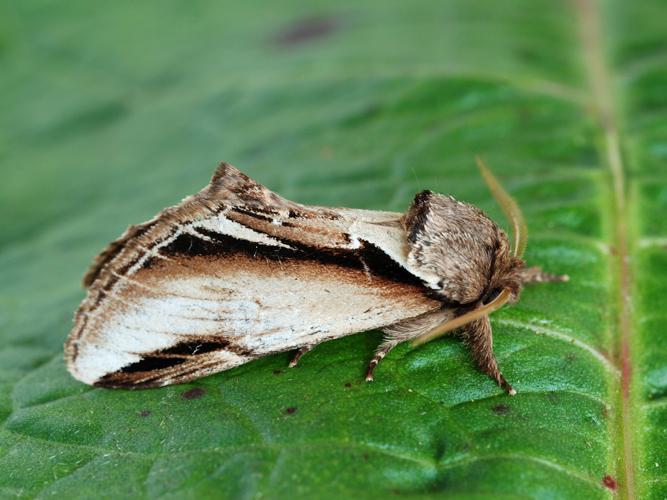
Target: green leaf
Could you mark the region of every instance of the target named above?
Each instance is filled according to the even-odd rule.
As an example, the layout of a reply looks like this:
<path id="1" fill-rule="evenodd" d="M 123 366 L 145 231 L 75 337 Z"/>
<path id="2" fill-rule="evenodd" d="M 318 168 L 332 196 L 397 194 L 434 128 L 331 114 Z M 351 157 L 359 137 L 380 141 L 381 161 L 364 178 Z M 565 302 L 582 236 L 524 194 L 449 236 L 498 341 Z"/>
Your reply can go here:
<path id="1" fill-rule="evenodd" d="M 665 2 L 515 0 L 508 2 L 469 1 L 239 2 L 60 2 L 29 0 L 0 6 L 0 158 L 3 164 L 0 197 L 0 497 L 92 496 L 153 498 L 258 497 L 421 496 L 575 498 L 664 498 L 667 494 L 667 298 L 667 125 Z M 282 195 L 300 202 L 403 211 L 416 191 L 428 188 L 472 202 L 503 220 L 474 168 L 474 154 L 482 155 L 522 205 L 530 228 L 527 261 L 571 276 L 571 282 L 530 287 L 517 305 L 494 314 L 495 350 L 504 373 L 519 392 L 513 399 L 475 369 L 461 343 L 448 337 L 415 350 L 401 345 L 381 363 L 374 384 L 361 383 L 364 368 L 381 337 L 376 331 L 321 345 L 288 371 L 288 354 L 277 355 L 183 386 L 136 392 L 93 389 L 74 381 L 65 371 L 61 348 L 82 293 L 78 281 L 94 254 L 131 223 L 137 223 L 204 186 L 217 161 L 225 158 Z"/>

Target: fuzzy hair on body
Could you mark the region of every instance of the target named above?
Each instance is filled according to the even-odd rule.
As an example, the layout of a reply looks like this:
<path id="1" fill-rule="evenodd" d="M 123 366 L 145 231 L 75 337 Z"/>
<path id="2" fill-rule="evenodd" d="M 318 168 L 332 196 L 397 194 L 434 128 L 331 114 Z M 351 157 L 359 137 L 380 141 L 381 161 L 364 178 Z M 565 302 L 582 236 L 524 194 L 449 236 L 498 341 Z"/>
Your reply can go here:
<path id="1" fill-rule="evenodd" d="M 98 255 L 83 280 L 88 293 L 75 314 L 73 329 L 64 348 L 69 373 L 86 384 L 115 388 L 149 388 L 185 382 L 228 369 L 269 354 L 297 350 L 290 367 L 296 365 L 301 356 L 321 342 L 372 329 L 382 329 L 386 336 L 366 370 L 369 382 L 378 363 L 398 343 L 420 337 L 454 321 L 468 321 L 455 331 L 470 348 L 477 366 L 511 394 L 515 392 L 500 373 L 493 352 L 491 326 L 487 314 L 476 318 L 502 293 L 505 300 L 517 300 L 524 283 L 566 279 L 524 266 L 520 256 L 512 253 L 507 235 L 478 208 L 427 190 L 417 194 L 406 213 L 309 206 L 287 201 L 225 162 L 220 164 L 205 189 L 156 215 L 152 220 L 130 227 Z"/>

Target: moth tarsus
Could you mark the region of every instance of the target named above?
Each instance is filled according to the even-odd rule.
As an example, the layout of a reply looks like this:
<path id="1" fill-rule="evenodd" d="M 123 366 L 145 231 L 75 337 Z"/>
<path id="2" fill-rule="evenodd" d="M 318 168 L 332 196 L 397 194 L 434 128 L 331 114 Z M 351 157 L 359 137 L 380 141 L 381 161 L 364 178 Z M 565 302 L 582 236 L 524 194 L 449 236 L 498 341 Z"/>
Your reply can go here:
<path id="1" fill-rule="evenodd" d="M 307 345 L 299 348 L 294 355 L 288 366 L 290 368 L 296 367 L 302 356 L 306 353 L 313 349 L 315 347 L 312 345 Z"/>
<path id="2" fill-rule="evenodd" d="M 508 301 L 517 301 L 524 283 L 562 281 L 568 278 L 525 267 L 521 254 L 526 242 L 525 225 L 518 207 L 482 163 L 482 174 L 516 229 L 514 250 L 506 234 L 477 207 L 428 191 L 418 193 L 405 214 L 389 212 L 301 205 L 282 198 L 228 164 L 222 162 L 204 190 L 163 211 L 149 221 L 131 227 L 98 255 L 83 281 L 88 293 L 75 315 L 74 327 L 64 348 L 68 369 L 76 378 L 88 384 L 117 388 L 146 388 L 186 382 L 277 352 L 297 351 L 289 366 L 295 366 L 303 355 L 321 342 L 364 331 L 382 328 L 385 338 L 367 367 L 366 380 L 372 381 L 376 367 L 394 346 L 406 340 L 421 343 L 454 329 L 469 347 L 476 364 L 510 394 L 516 393 L 500 372 L 493 353 L 492 332 L 487 315 Z"/>

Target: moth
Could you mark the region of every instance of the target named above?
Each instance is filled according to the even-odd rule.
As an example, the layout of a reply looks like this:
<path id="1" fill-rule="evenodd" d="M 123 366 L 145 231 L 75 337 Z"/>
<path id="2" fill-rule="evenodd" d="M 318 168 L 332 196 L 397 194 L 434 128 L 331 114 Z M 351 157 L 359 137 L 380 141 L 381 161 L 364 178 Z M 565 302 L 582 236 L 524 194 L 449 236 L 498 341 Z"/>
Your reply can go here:
<path id="1" fill-rule="evenodd" d="M 507 234 L 477 207 L 431 191 L 418 192 L 406 213 L 302 205 L 283 198 L 226 163 L 220 163 L 206 188 L 141 224 L 131 226 L 97 256 L 83 281 L 88 293 L 75 314 L 73 329 L 64 347 L 69 372 L 83 383 L 110 388 L 148 388 L 185 382 L 228 369 L 272 353 L 296 351 L 289 366 L 294 367 L 302 356 L 320 343 L 362 331 L 381 329 L 385 335 L 368 367 L 365 380 L 372 382 L 375 368 L 394 346 L 408 339 L 420 343 L 454 329 L 470 349 L 477 366 L 511 394 L 516 393 L 497 368 L 488 314 L 509 301 L 517 301 L 524 283 L 567 280 L 534 267 L 526 268 L 521 258 L 526 244 L 526 228 L 519 208 L 480 160 L 482 175 L 512 223 L 515 243 L 511 249 Z"/>

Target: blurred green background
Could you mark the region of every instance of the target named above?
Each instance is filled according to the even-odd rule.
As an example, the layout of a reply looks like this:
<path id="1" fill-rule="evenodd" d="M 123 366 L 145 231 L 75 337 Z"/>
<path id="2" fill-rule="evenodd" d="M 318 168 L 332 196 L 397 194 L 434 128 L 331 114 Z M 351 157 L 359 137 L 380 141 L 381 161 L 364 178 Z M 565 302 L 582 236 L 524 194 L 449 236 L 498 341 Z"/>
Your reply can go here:
<path id="1" fill-rule="evenodd" d="M 667 5 L 659 0 L 504 1 L 275 1 L 54 2 L 0 2 L 0 495 L 6 497 L 88 496 L 158 498 L 418 497 L 659 498 L 667 497 L 667 339 L 665 332 L 667 285 L 667 187 L 664 167 L 667 154 Z M 375 384 L 360 384 L 364 368 L 380 338 L 378 331 L 321 345 L 294 370 L 286 370 L 289 354 L 278 355 L 187 385 L 140 392 L 96 390 L 74 381 L 65 371 L 61 348 L 82 295 L 79 280 L 94 255 L 129 224 L 140 222 L 205 185 L 218 160 L 226 160 L 284 196 L 299 202 L 403 211 L 416 191 L 428 188 L 477 204 L 501 223 L 502 217 L 474 169 L 474 154 L 483 155 L 525 210 L 531 235 L 528 262 L 571 275 L 572 282 L 529 288 L 519 304 L 493 315 L 496 350 L 503 371 L 520 393 L 511 399 L 475 368 L 460 343 L 446 338 L 415 350 L 396 348 L 379 367 Z"/>

